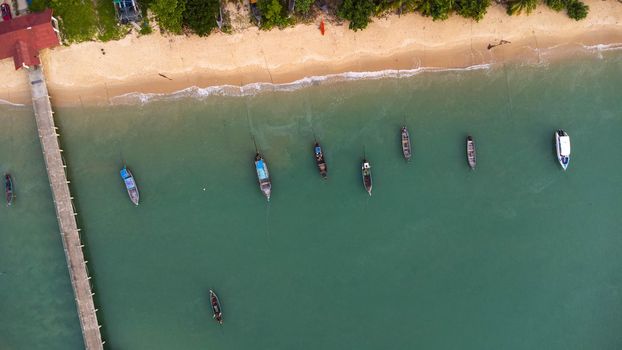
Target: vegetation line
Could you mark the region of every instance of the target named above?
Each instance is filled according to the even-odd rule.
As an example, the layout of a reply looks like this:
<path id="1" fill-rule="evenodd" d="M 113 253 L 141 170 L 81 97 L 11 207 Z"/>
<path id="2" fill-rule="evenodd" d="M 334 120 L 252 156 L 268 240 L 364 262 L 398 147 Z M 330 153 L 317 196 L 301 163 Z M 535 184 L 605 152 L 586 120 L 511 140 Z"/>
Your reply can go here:
<path id="1" fill-rule="evenodd" d="M 216 31 L 228 33 L 232 31 L 230 11 L 247 17 L 249 25 L 254 24 L 266 30 L 276 27 L 282 28 L 298 23 L 309 23 L 320 17 L 336 22 L 349 21 L 349 28 L 355 31 L 365 29 L 374 16 L 382 16 L 390 13 L 403 14 L 411 12 L 417 12 L 436 21 L 445 20 L 454 14 L 477 21 L 482 19 L 491 5 L 491 0 L 250 0 L 249 4 L 242 0 L 137 0 L 146 20 L 138 26 L 140 35 L 151 33 L 148 17 L 154 20 L 161 31 L 176 34 L 195 34 L 201 36 L 206 36 Z M 105 41 L 119 39 L 131 31 L 133 26 L 129 24 L 119 24 L 117 20 L 113 0 L 32 0 L 30 11 L 40 11 L 47 7 L 52 8 L 59 19 L 63 35 L 67 43 L 95 40 Z M 590 8 L 580 0 L 494 0 L 506 7 L 508 15 L 531 14 L 540 1 L 555 11 L 565 10 L 568 16 L 576 20 L 585 19 Z"/>

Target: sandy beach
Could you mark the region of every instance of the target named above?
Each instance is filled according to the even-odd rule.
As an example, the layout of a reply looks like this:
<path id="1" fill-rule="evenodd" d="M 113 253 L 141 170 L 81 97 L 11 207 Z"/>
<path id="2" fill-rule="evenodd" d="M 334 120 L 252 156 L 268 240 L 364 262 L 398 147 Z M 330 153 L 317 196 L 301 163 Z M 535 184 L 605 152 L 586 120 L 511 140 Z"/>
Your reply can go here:
<path id="1" fill-rule="evenodd" d="M 577 52 L 595 50 L 596 45 L 616 45 L 622 43 L 622 3 L 615 1 L 587 0 L 590 10 L 587 20 L 577 21 L 568 18 L 564 12 L 556 13 L 542 4 L 530 15 L 508 16 L 501 5 L 491 5 L 483 21 L 476 22 L 454 15 L 449 20 L 436 22 L 416 14 L 376 18 L 367 29 L 357 32 L 349 30 L 346 23 L 326 23 L 326 33 L 322 37 L 316 25 L 299 25 L 281 30 L 263 31 L 250 27 L 233 34 L 216 33 L 206 38 L 153 34 L 139 37 L 131 35 L 119 41 L 107 42 L 89 42 L 42 51 L 41 56 L 53 103 L 57 105 L 108 104 L 117 96 L 133 92 L 150 93 L 169 93 L 193 86 L 202 87 L 225 85 L 241 86 L 252 83 L 288 83 L 307 77 L 352 72 L 368 72 L 392 69 L 400 70 L 424 68 L 462 68 L 484 64 L 520 60 L 530 63 L 541 63 L 545 54 L 547 60 Z M 11 59 L 0 61 L 0 99 L 14 103 L 29 103 L 29 95 L 26 74 L 23 70 L 15 71 Z M 497 44 L 502 40 L 509 42 L 489 49 L 489 44 Z"/>

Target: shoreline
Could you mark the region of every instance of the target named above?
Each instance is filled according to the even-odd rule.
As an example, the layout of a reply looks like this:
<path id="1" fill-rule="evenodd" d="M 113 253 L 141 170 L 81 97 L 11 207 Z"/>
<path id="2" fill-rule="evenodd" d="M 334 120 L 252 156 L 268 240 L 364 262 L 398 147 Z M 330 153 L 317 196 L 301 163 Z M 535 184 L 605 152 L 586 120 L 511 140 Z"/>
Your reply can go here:
<path id="1" fill-rule="evenodd" d="M 361 80 L 372 80 L 390 78 L 405 78 L 414 76 L 423 73 L 478 70 L 491 68 L 490 64 L 483 64 L 461 68 L 430 68 L 400 69 L 389 69 L 377 71 L 357 72 L 345 72 L 341 73 L 317 76 L 309 76 L 290 82 L 277 83 L 265 82 L 250 83 L 242 86 L 232 85 L 216 85 L 204 87 L 194 86 L 187 87 L 180 90 L 168 92 L 130 92 L 112 97 L 108 102 L 113 105 L 145 103 L 153 100 L 170 99 L 175 99 L 179 97 L 187 97 L 191 96 L 197 98 L 212 96 L 249 96 L 263 92 L 288 92 L 312 86 L 333 83 Z"/>
<path id="2" fill-rule="evenodd" d="M 622 4 L 614 1 L 587 0 L 591 12 L 585 20 L 577 22 L 542 5 L 530 15 L 508 16 L 502 6 L 493 4 L 482 21 L 474 22 L 454 15 L 446 21 L 436 22 L 416 14 L 375 18 L 367 29 L 357 32 L 350 31 L 345 24 L 326 23 L 326 35 L 322 36 L 315 25 L 302 25 L 268 32 L 250 28 L 234 34 L 217 33 L 205 38 L 194 36 L 164 36 L 156 33 L 143 37 L 130 36 L 115 42 L 89 42 L 42 51 L 41 56 L 53 104 L 57 106 L 72 106 L 84 104 L 108 105 L 120 96 L 130 94 L 172 94 L 190 88 L 205 89 L 232 86 L 232 91 L 251 84 L 289 84 L 311 77 L 325 77 L 360 72 L 381 72 L 393 70 L 424 70 L 461 69 L 483 65 L 493 66 L 507 62 L 520 62 L 536 64 L 574 55 L 578 52 L 598 51 L 597 45 L 622 46 Z M 0 61 L 0 99 L 15 104 L 31 104 L 25 71 L 14 71 L 11 59 Z M 510 43 L 488 49 L 488 44 L 498 44 L 502 39 Z"/>

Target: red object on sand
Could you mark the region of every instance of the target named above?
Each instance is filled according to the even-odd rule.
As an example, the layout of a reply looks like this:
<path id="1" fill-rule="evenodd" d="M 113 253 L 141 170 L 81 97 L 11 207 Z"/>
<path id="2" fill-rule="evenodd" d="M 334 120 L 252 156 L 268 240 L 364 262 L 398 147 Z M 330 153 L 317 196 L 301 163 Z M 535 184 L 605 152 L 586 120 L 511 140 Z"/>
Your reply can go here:
<path id="1" fill-rule="evenodd" d="M 324 23 L 323 18 L 321 19 L 320 28 L 321 34 L 324 35 L 325 31 Z"/>

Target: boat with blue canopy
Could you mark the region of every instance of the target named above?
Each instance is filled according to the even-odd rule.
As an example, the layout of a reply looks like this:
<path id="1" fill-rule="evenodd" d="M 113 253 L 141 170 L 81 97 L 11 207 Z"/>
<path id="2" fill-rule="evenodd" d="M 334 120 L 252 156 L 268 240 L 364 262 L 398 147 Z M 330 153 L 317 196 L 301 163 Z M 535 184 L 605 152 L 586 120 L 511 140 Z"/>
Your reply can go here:
<path id="1" fill-rule="evenodd" d="M 130 170 L 125 166 L 120 170 L 120 174 L 123 180 L 129 196 L 131 201 L 137 206 L 139 205 L 139 191 L 133 176 Z"/>
<path id="2" fill-rule="evenodd" d="M 259 185 L 260 189 L 268 201 L 270 200 L 271 192 L 271 180 L 269 174 L 268 167 L 266 162 L 259 153 L 256 153 L 255 160 L 255 167 L 257 175 Z"/>

